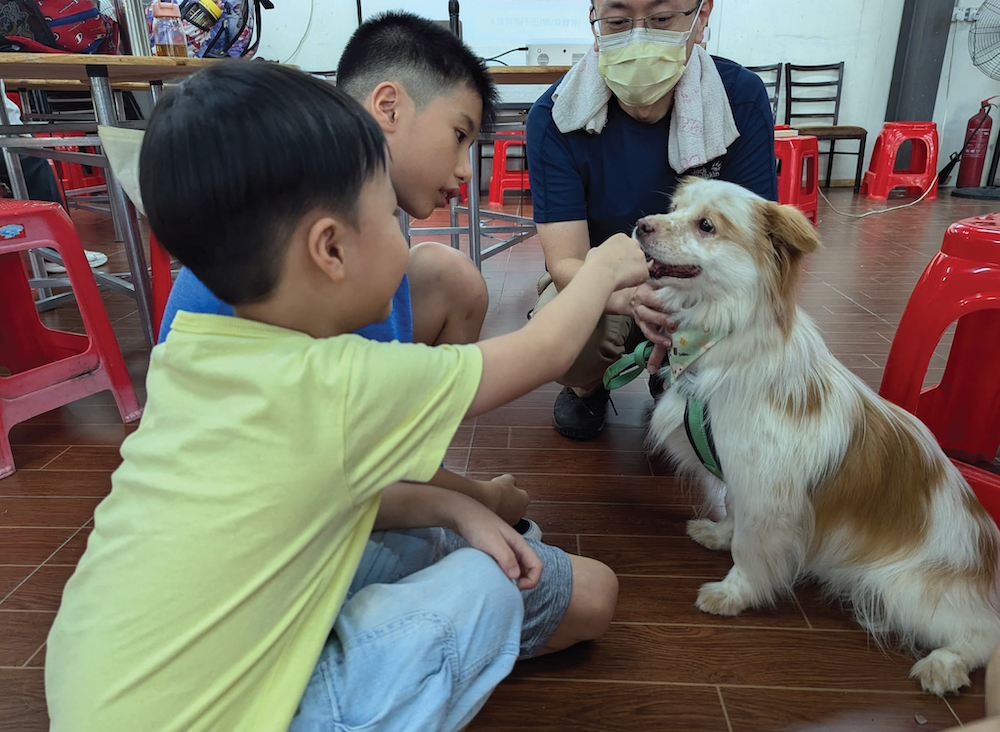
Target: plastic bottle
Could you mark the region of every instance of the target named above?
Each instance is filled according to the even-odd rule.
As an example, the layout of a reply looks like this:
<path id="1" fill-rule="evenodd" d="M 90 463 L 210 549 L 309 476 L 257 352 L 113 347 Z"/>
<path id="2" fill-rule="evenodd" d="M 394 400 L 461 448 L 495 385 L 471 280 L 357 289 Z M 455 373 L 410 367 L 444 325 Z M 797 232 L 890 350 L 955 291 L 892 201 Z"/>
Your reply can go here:
<path id="1" fill-rule="evenodd" d="M 156 56 L 188 57 L 186 39 L 182 24 L 179 7 L 172 2 L 154 2 L 153 7 L 153 31 Z"/>
<path id="2" fill-rule="evenodd" d="M 195 2 L 191 2 L 186 8 L 183 15 L 191 24 L 204 31 L 209 31 L 222 15 L 223 11 L 219 5 L 211 0 L 198 0 Z"/>

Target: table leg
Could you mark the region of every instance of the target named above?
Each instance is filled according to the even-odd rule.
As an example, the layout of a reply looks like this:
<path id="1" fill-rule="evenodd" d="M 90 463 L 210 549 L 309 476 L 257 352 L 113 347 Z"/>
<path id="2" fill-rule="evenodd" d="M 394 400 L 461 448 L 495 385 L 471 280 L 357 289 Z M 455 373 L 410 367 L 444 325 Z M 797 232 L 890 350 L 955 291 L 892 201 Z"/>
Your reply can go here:
<path id="1" fill-rule="evenodd" d="M 26 200 L 30 198 L 21 165 L 19 156 L 5 147 L 3 151 L 3 156 L 11 186 L 12 193 L 16 199 Z M 47 277 L 43 259 L 37 250 L 30 250 L 29 259 L 33 278 L 40 279 Z M 5 104 L 0 104 L 0 121 L 5 126 L 11 124 Z M 38 288 L 39 299 L 44 299 L 51 296 L 51 288 Z"/>
<path id="2" fill-rule="evenodd" d="M 113 211 L 117 210 L 123 231 L 124 245 L 135 290 L 135 296 L 143 333 L 149 347 L 155 344 L 152 313 L 151 282 L 143 248 L 135 209 L 109 167 L 105 172 L 110 205 Z M 107 126 L 117 126 L 113 93 L 109 81 L 107 67 L 99 65 L 87 65 L 87 73 L 90 78 L 93 101 L 98 123 Z"/>
<path id="3" fill-rule="evenodd" d="M 456 229 L 457 229 L 459 221 L 458 209 L 458 198 L 451 198 L 449 204 L 450 227 Z M 451 247 L 457 250 L 460 250 L 460 237 L 458 233 L 452 233 L 450 236 Z"/>
<path id="4" fill-rule="evenodd" d="M 480 199 L 479 184 L 480 174 L 479 157 L 480 143 L 477 137 L 470 148 L 471 178 L 468 187 L 469 245 L 470 255 L 475 265 L 481 270 L 482 266 L 481 247 L 480 214 Z"/>
<path id="5" fill-rule="evenodd" d="M 397 217 L 401 230 L 409 246 L 410 243 L 410 225 L 409 216 L 403 209 L 399 208 L 397 211 Z"/>

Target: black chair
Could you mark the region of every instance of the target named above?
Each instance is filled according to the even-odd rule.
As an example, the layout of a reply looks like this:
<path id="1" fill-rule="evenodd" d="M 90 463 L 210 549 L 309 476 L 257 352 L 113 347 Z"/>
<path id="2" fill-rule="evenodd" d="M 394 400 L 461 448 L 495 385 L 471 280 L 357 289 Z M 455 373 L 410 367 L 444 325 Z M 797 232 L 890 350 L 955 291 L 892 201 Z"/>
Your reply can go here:
<path id="1" fill-rule="evenodd" d="M 761 77 L 767 91 L 772 110 L 773 120 L 777 125 L 777 111 L 780 92 L 782 71 L 782 63 L 777 64 L 754 66 L 747 66 L 746 68 Z M 773 80 L 769 79 L 772 73 L 774 76 Z"/>
<path id="2" fill-rule="evenodd" d="M 830 187 L 834 156 L 838 154 L 858 156 L 854 189 L 855 193 L 859 192 L 862 175 L 867 132 L 863 127 L 839 125 L 840 108 L 844 73 L 844 61 L 837 64 L 817 65 L 803 65 L 785 64 L 786 95 L 786 123 L 804 135 L 810 135 L 830 143 L 830 149 L 820 153 L 829 155 L 826 174 L 826 187 Z M 858 140 L 858 150 L 854 152 L 835 151 L 837 140 Z M 812 120 L 819 119 L 832 120 L 832 124 L 825 125 L 799 124 L 794 120 Z M 803 77 L 807 80 L 796 80 Z"/>

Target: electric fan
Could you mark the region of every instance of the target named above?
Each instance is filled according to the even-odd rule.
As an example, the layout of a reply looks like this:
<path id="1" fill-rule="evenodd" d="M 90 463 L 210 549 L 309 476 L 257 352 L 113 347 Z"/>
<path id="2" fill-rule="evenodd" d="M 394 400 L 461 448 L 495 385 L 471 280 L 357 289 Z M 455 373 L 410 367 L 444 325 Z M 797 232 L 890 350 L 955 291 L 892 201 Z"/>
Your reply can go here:
<path id="1" fill-rule="evenodd" d="M 991 79 L 1000 80 L 1000 0 L 986 0 L 979 9 L 977 17 L 969 31 L 969 52 L 974 65 Z M 956 197 L 986 200 L 1000 200 L 1000 187 L 995 185 L 998 165 L 1000 161 L 1000 142 L 994 148 L 986 186 L 953 189 L 951 195 Z"/>

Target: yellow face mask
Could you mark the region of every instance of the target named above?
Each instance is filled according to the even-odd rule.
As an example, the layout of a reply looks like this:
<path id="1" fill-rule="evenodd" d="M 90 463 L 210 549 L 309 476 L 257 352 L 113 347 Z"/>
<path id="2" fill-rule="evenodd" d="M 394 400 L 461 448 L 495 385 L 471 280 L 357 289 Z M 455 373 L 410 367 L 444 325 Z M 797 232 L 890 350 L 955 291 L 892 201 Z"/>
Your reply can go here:
<path id="1" fill-rule="evenodd" d="M 686 68 L 687 54 L 687 42 L 693 31 L 693 27 L 685 32 L 649 29 L 641 26 L 633 29 L 631 33 L 618 33 L 598 37 L 599 51 L 598 73 L 605 78 L 607 85 L 623 104 L 632 107 L 642 107 L 649 106 L 665 96 L 678 82 Z"/>

